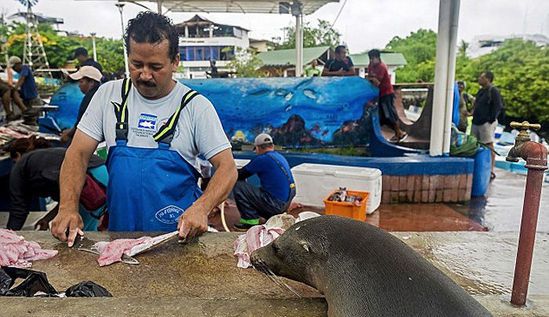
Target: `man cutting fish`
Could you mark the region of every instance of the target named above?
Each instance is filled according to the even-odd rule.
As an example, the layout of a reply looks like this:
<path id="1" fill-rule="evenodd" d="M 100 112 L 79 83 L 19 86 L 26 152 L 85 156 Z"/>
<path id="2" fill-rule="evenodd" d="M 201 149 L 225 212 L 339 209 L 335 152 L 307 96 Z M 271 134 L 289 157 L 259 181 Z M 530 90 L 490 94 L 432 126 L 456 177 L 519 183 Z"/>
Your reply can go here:
<path id="1" fill-rule="evenodd" d="M 109 217 L 109 231 L 171 231 L 178 229 L 182 239 L 198 236 L 207 230 L 207 214 L 225 199 L 236 181 L 237 175 L 230 144 L 223 130 L 215 109 L 207 99 L 171 78 L 179 63 L 177 31 L 168 18 L 152 12 L 142 12 L 128 23 L 125 36 L 131 79 L 108 82 L 100 87 L 82 118 L 62 166 L 60 180 L 61 195 L 59 212 L 52 224 L 52 234 L 71 246 L 77 233 L 82 227 L 82 220 L 78 213 L 78 196 L 83 185 L 87 162 L 100 141 L 105 140 L 109 149 L 107 164 L 109 172 L 108 203 Z M 214 165 L 216 171 L 204 193 L 197 187 L 199 155 Z"/>

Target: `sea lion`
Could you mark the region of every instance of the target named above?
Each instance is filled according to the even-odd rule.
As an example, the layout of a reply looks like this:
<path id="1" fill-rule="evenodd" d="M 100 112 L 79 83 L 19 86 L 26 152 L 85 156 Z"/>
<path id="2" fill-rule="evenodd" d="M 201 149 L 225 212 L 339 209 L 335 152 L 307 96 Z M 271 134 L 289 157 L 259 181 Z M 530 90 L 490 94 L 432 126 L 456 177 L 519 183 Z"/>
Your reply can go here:
<path id="1" fill-rule="evenodd" d="M 325 295 L 328 306 L 328 317 L 386 316 L 454 316 L 458 317 L 475 316 L 492 316 L 487 310 L 448 277 L 403 242 L 385 231 L 363 222 L 336 216 L 322 216 L 296 223 L 277 239 L 270 244 L 255 251 L 251 258 L 252 264 L 258 269 L 267 272 L 271 270 L 274 274 L 302 282 L 315 288 Z"/>

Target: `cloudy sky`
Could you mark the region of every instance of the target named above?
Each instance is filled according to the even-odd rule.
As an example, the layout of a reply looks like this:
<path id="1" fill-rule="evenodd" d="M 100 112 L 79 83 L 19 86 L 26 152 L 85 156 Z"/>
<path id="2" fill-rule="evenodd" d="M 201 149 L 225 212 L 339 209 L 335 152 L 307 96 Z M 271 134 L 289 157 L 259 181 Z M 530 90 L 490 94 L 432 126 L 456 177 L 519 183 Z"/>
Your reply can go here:
<path id="1" fill-rule="evenodd" d="M 439 0 L 340 0 L 339 3 L 328 4 L 312 15 L 305 17 L 305 22 L 314 22 L 318 19 L 324 19 L 333 22 L 341 8 L 343 8 L 334 28 L 343 34 L 343 40 L 349 47 L 351 52 L 356 53 L 376 47 L 384 47 L 393 36 L 403 37 L 420 28 L 437 29 Z M 461 0 L 459 38 L 469 41 L 476 35 L 490 34 L 499 35 L 526 33 L 539 33 L 549 36 L 549 0 Z M 77 0 L 39 0 L 34 11 L 49 16 L 63 18 L 65 22 L 61 29 L 87 34 L 94 32 L 101 36 L 120 37 L 120 17 L 114 1 L 104 0 L 97 1 Z M 288 15 L 232 14 L 200 14 L 216 22 L 237 25 L 252 30 L 251 37 L 256 38 L 269 39 L 283 36 L 282 28 L 294 23 L 294 19 Z M 25 8 L 16 0 L 0 0 L 0 13 L 10 15 Z M 143 9 L 133 4 L 127 4 L 124 9 L 125 22 Z M 177 23 L 189 18 L 194 14 L 171 13 L 167 14 Z M 146 1 L 142 1 L 154 10 L 156 5 Z"/>

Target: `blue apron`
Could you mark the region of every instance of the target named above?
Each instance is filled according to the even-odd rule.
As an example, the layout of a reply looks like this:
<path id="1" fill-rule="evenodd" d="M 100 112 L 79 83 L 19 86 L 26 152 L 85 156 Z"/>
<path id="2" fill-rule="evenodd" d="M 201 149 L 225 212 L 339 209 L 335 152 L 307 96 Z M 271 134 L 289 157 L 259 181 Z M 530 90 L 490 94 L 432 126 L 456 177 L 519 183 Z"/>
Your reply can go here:
<path id="1" fill-rule="evenodd" d="M 125 79 L 122 86 L 122 101 L 120 105 L 114 104 L 117 121 L 116 126 L 116 145 L 109 148 L 107 163 L 109 175 L 109 185 L 107 190 L 109 219 L 109 231 L 172 231 L 176 230 L 179 217 L 191 206 L 202 193 L 197 184 L 199 173 L 177 152 L 170 149 L 170 144 L 174 134 L 181 111 L 198 93 L 192 90 L 186 93 L 176 111 L 154 136 L 159 148 L 140 148 L 127 145 L 128 125 L 128 111 L 127 100 L 131 87 L 131 80 Z"/>

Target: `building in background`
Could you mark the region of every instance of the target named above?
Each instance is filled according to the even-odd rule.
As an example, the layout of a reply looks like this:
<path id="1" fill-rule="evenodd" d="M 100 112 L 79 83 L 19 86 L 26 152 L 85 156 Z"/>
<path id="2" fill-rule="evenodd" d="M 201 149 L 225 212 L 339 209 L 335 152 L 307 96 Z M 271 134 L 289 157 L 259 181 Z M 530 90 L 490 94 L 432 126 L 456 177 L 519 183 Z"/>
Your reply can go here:
<path id="1" fill-rule="evenodd" d="M 196 15 L 194 17 L 186 21 L 176 25 L 180 35 L 179 42 L 179 48 L 181 59 L 182 72 L 175 73 L 177 78 L 206 78 L 206 72 L 210 70 L 210 61 L 215 60 L 219 72 L 230 71 L 227 66 L 238 50 L 247 50 L 250 46 L 248 35 L 249 30 L 236 26 L 215 23 Z"/>
<path id="2" fill-rule="evenodd" d="M 275 45 L 276 45 L 273 41 L 256 39 L 251 39 L 249 40 L 250 44 L 250 49 L 251 49 L 256 53 L 271 51 L 275 49 Z"/>
<path id="3" fill-rule="evenodd" d="M 257 57 L 263 62 L 262 69 L 271 77 L 290 77 L 295 75 L 295 66 L 296 54 L 295 49 L 286 49 L 282 50 L 277 50 L 258 53 Z M 326 61 L 334 56 L 334 50 L 326 45 L 318 47 L 304 48 L 304 66 L 309 65 L 313 60 L 317 60 L 319 68 L 321 71 Z M 406 65 L 406 61 L 403 55 L 399 53 L 381 52 L 381 60 L 387 65 L 391 81 L 394 85 L 396 78 L 395 70 L 399 67 Z M 367 52 L 358 54 L 351 54 L 349 55 L 353 62 L 356 75 L 361 77 L 365 77 L 369 61 Z"/>
<path id="4" fill-rule="evenodd" d="M 514 39 L 521 39 L 527 41 L 532 41 L 539 45 L 549 45 L 549 39 L 547 36 L 540 34 L 515 34 L 513 35 L 500 36 L 496 35 L 483 35 L 475 36 L 468 47 L 467 54 L 469 57 L 474 58 L 491 53 L 502 45 L 505 40 Z"/>
<path id="5" fill-rule="evenodd" d="M 296 50 L 294 49 L 285 49 L 281 50 L 276 50 L 258 53 L 257 56 L 263 63 L 261 70 L 265 72 L 270 77 L 290 77 L 295 76 Z M 334 51 L 328 46 L 322 46 L 320 47 L 316 47 L 304 48 L 303 53 L 303 62 L 304 66 L 309 65 L 315 58 L 318 62 L 318 65 L 321 71 L 327 60 L 334 56 Z"/>

